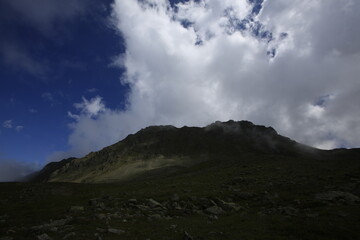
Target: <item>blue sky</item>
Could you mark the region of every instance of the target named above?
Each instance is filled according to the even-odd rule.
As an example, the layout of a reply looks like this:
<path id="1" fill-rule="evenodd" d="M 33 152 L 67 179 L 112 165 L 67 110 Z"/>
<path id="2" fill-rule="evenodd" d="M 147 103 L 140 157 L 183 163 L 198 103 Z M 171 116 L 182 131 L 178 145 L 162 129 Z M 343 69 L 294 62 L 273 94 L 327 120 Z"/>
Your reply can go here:
<path id="1" fill-rule="evenodd" d="M 72 156 L 79 157 L 120 140 L 127 135 L 149 125 L 170 124 L 177 126 L 190 125 L 203 126 L 217 120 L 250 120 L 257 124 L 272 126 L 280 133 L 303 143 L 325 149 L 340 147 L 359 147 L 360 91 L 359 83 L 360 35 L 356 25 L 360 21 L 358 12 L 360 3 L 355 0 L 304 1 L 266 0 L 237 1 L 204 0 L 200 1 L 132 0 L 112 1 L 78 0 L 56 1 L 35 0 L 30 3 L 25 0 L 3 0 L 0 5 L 0 163 L 2 179 L 11 179 L 12 170 L 39 168 L 48 162 Z M 5 172 L 11 172 L 10 177 Z"/>
<path id="2" fill-rule="evenodd" d="M 10 1 L 1 1 L 0 6 L 1 51 L 0 72 L 1 86 L 0 103 L 1 115 L 0 150 L 1 158 L 31 163 L 36 162 L 43 164 L 47 156 L 57 150 L 64 150 L 68 149 L 67 138 L 70 133 L 68 111 L 73 109 L 73 103 L 81 101 L 81 97 L 90 98 L 97 95 L 102 95 L 108 106 L 114 108 L 121 108 L 128 88 L 121 84 L 119 80 L 123 70 L 117 67 L 111 67 L 112 58 L 124 51 L 124 46 L 120 36 L 111 26 L 108 18 L 111 11 L 111 1 L 104 1 L 100 4 L 95 4 L 95 1 L 84 1 L 79 6 L 79 11 L 69 16 L 63 16 L 50 6 L 38 10 L 49 11 L 40 20 L 36 18 L 37 10 L 28 7 L 10 3 Z M 58 11 L 67 11 L 67 3 L 56 2 L 61 6 Z M 41 4 L 41 0 L 34 3 Z"/>

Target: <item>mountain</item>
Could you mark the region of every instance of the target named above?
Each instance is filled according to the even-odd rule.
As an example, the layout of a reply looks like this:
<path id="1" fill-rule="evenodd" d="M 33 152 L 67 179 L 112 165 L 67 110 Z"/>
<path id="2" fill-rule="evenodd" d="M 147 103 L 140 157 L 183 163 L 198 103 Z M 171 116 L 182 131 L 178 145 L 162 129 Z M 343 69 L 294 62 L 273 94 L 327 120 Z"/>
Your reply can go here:
<path id="1" fill-rule="evenodd" d="M 271 127 L 258 126 L 246 121 L 214 122 L 205 128 L 192 127 L 154 126 L 145 128 L 117 143 L 81 158 L 72 158 L 49 164 L 32 176 L 32 182 L 0 183 L 0 239 L 164 239 L 210 240 L 227 239 L 261 240 L 296 239 L 322 239 L 326 240 L 347 239 L 360 239 L 359 225 L 360 221 L 360 149 L 338 149 L 327 151 L 306 146 L 280 135 Z"/>
<path id="2" fill-rule="evenodd" d="M 173 174 L 203 162 L 214 160 L 225 162 L 230 161 L 241 161 L 242 157 L 248 154 L 266 155 L 271 154 L 286 156 L 321 156 L 322 151 L 296 142 L 278 134 L 272 127 L 259 126 L 247 121 L 231 121 L 225 122 L 216 122 L 202 128 L 198 127 L 187 127 L 177 128 L 173 126 L 151 126 L 141 130 L 135 134 L 131 134 L 123 140 L 97 152 L 92 152 L 82 158 L 71 158 L 47 165 L 38 173 L 32 176 L 32 181 L 67 182 L 110 182 L 127 180 L 154 173 L 161 174 Z"/>

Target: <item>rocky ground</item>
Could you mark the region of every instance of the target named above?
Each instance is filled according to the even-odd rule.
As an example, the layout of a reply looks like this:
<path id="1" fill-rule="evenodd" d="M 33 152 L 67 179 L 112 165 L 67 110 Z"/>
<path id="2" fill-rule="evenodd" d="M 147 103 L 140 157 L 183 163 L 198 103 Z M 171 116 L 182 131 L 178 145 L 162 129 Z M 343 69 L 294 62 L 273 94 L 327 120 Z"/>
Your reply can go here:
<path id="1" fill-rule="evenodd" d="M 220 165 L 209 162 L 178 175 L 164 178 L 140 179 L 124 183 L 102 184 L 36 183 L 0 183 L 0 240 L 33 239 L 43 240 L 56 239 L 157 239 L 182 239 L 186 240 L 219 239 L 360 239 L 360 178 L 358 161 L 351 161 L 346 164 L 341 160 L 326 162 L 320 161 L 278 158 L 274 156 L 266 160 L 251 159 Z"/>

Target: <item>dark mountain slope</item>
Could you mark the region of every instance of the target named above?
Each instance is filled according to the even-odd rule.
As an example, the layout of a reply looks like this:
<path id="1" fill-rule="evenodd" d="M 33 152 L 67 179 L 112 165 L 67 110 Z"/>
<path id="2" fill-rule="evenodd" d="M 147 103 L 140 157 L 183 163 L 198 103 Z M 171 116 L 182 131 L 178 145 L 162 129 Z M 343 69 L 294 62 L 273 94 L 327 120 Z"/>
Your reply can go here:
<path id="1" fill-rule="evenodd" d="M 276 154 L 290 157 L 303 156 L 312 157 L 322 155 L 323 151 L 303 145 L 280 135 L 272 127 L 259 126 L 247 121 L 229 121 L 227 122 L 216 122 L 203 128 L 195 127 L 186 127 L 178 128 L 171 126 L 152 126 L 141 130 L 135 134 L 131 134 L 123 140 L 100 151 L 91 153 L 83 158 L 64 160 L 58 163 L 50 163 L 37 175 L 32 179 L 37 181 L 95 182 L 114 181 L 129 179 L 151 170 L 172 167 L 180 168 L 192 166 L 205 161 L 216 159 L 239 159 L 241 155 L 250 153 L 257 154 Z"/>

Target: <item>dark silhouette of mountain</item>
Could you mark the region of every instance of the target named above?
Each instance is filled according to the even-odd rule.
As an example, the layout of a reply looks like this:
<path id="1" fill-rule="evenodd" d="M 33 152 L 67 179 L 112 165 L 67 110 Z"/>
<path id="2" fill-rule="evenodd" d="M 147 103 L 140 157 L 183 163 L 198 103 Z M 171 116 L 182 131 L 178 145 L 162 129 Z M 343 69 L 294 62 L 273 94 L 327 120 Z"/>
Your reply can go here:
<path id="1" fill-rule="evenodd" d="M 144 175 L 154 175 L 169 172 L 174 174 L 181 169 L 185 169 L 203 162 L 216 160 L 220 163 L 231 161 L 241 161 L 242 156 L 249 154 L 255 154 L 260 157 L 273 154 L 288 157 L 324 158 L 329 156 L 328 152 L 317 149 L 304 145 L 278 134 L 273 128 L 256 125 L 248 121 L 231 121 L 225 122 L 216 122 L 202 128 L 198 127 L 187 127 L 177 128 L 173 126 L 151 126 L 141 130 L 135 134 L 131 134 L 123 140 L 97 152 L 93 152 L 82 158 L 72 158 L 49 164 L 31 178 L 32 181 L 88 182 L 108 182 L 131 179 Z"/>

